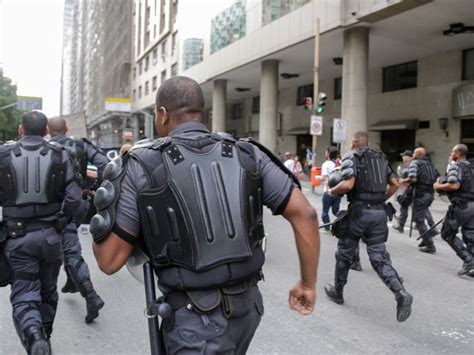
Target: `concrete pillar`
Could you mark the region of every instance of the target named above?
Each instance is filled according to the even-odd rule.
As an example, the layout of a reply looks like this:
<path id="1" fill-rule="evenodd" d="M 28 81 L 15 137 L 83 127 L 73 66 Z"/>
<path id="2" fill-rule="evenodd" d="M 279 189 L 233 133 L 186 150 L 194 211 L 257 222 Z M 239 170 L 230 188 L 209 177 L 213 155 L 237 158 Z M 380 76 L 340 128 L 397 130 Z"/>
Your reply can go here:
<path id="1" fill-rule="evenodd" d="M 212 132 L 226 132 L 226 113 L 227 95 L 226 88 L 227 84 L 227 80 L 223 79 L 219 79 L 214 81 L 212 101 Z"/>
<path id="2" fill-rule="evenodd" d="M 369 29 L 365 27 L 355 27 L 344 31 L 343 56 L 342 91 L 342 118 L 348 120 L 347 135 L 346 143 L 342 144 L 341 150 L 343 154 L 349 150 L 351 146 L 351 138 L 354 133 L 358 131 L 367 131 L 368 123 L 368 66 L 369 44 Z"/>
<path id="3" fill-rule="evenodd" d="M 259 134 L 259 141 L 265 146 L 273 152 L 276 152 L 277 140 L 277 129 L 278 107 L 278 80 L 279 64 L 277 60 L 267 60 L 262 63 L 260 98 Z"/>

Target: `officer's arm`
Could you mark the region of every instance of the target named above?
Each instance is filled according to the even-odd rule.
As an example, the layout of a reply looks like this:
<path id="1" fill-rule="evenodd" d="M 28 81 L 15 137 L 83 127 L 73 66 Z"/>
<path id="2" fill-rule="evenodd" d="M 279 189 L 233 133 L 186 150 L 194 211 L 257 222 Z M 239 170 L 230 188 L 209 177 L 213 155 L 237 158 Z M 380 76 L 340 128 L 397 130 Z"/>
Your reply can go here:
<path id="1" fill-rule="evenodd" d="M 87 157 L 88 161 L 92 162 L 97 168 L 97 177 L 100 181 L 102 178 L 102 174 L 105 168 L 109 161 L 101 149 L 100 149 L 87 140 L 85 140 L 86 152 Z"/>
<path id="2" fill-rule="evenodd" d="M 66 151 L 63 149 L 63 161 L 66 165 L 66 183 L 64 199 L 62 207 L 63 212 L 66 216 L 71 217 L 76 213 L 80 206 L 82 201 L 82 190 L 78 183 L 76 179 L 76 175 L 74 167 Z"/>
<path id="3" fill-rule="evenodd" d="M 459 189 L 461 185 L 459 182 L 453 183 L 445 182 L 447 183 L 440 183 L 438 178 L 438 180 L 433 184 L 433 186 L 436 192 L 448 192 L 455 191 L 459 190 Z"/>
<path id="4" fill-rule="evenodd" d="M 316 286 L 320 249 L 320 242 L 318 226 L 317 214 L 315 210 L 309 203 L 299 188 L 294 188 L 292 192 L 289 200 L 283 212 L 283 216 L 289 221 L 293 228 L 300 265 L 300 281 L 290 290 L 289 303 L 291 309 L 295 310 L 302 314 L 306 315 L 312 313 L 314 309 L 316 297 L 315 284 Z"/>
<path id="5" fill-rule="evenodd" d="M 396 177 L 393 177 L 389 179 L 388 183 L 388 187 L 385 193 L 386 200 L 390 198 L 393 194 L 395 194 L 398 189 L 399 185 L 399 183 Z"/>
<path id="6" fill-rule="evenodd" d="M 438 177 L 437 181 L 433 184 L 435 191 L 440 192 L 450 192 L 459 190 L 461 186 L 462 175 L 462 171 L 458 163 L 454 163 L 450 165 L 450 166 L 445 179 L 442 183 Z"/>
<path id="7" fill-rule="evenodd" d="M 341 181 L 341 182 L 332 188 L 327 191 L 332 195 L 336 195 L 341 196 L 350 191 L 354 188 L 355 182 L 355 176 L 352 176 L 352 177 L 346 180 Z"/>
<path id="8" fill-rule="evenodd" d="M 101 243 L 93 243 L 93 252 L 100 270 L 109 275 L 113 274 L 120 270 L 124 266 L 133 250 L 134 247 L 129 243 L 120 238 L 115 232 L 111 232 Z M 130 231 L 124 229 L 128 234 L 133 235 Z"/>

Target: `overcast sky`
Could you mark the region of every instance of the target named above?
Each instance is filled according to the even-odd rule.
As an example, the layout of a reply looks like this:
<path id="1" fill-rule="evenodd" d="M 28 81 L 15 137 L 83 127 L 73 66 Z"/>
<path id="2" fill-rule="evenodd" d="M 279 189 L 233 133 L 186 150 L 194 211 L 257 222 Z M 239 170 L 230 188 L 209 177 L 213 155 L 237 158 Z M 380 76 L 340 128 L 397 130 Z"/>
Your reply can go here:
<path id="1" fill-rule="evenodd" d="M 0 65 L 4 70 L 4 74 L 12 79 L 18 86 L 18 95 L 25 96 L 38 96 L 43 97 L 43 110 L 47 116 L 59 115 L 62 44 L 63 0 L 0 0 Z M 235 0 L 181 0 L 179 3 L 181 15 L 180 24 L 183 38 L 192 37 L 204 37 L 210 28 L 210 18 L 231 4 Z"/>

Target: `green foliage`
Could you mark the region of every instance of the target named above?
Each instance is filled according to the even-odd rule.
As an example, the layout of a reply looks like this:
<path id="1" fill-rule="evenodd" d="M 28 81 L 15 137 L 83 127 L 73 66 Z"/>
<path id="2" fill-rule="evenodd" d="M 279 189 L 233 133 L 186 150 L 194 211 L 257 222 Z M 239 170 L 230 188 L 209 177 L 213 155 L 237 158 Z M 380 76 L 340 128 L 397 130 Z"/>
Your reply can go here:
<path id="1" fill-rule="evenodd" d="M 4 141 L 14 139 L 16 139 L 18 135 L 17 131 L 20 120 L 21 114 L 19 110 L 14 106 L 5 109 L 0 110 L 0 141 Z M 16 86 L 11 84 L 11 80 L 3 75 L 3 71 L 0 67 L 0 108 L 1 108 L 17 101 Z"/>

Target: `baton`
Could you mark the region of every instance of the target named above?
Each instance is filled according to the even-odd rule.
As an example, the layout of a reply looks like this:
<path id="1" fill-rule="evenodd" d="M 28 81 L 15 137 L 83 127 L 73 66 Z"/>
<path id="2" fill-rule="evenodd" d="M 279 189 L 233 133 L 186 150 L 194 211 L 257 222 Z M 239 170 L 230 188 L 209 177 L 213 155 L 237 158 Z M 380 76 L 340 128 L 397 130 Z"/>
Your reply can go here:
<path id="1" fill-rule="evenodd" d="M 158 315 L 148 314 L 149 310 L 156 301 L 156 293 L 153 270 L 151 263 L 148 261 L 143 264 L 144 280 L 146 300 L 146 315 L 148 319 L 148 323 L 151 355 L 163 355 L 165 354 L 161 332 L 158 321 Z"/>
<path id="2" fill-rule="evenodd" d="M 444 218 L 443 218 L 431 227 L 424 233 L 417 238 L 417 240 L 421 239 L 422 238 L 427 234 L 437 227 L 440 224 L 446 219 Z"/>
<path id="3" fill-rule="evenodd" d="M 415 186 L 413 186 L 412 201 L 412 211 L 410 225 L 409 234 L 409 238 L 413 237 L 412 236 L 413 224 L 413 222 L 415 211 Z"/>

